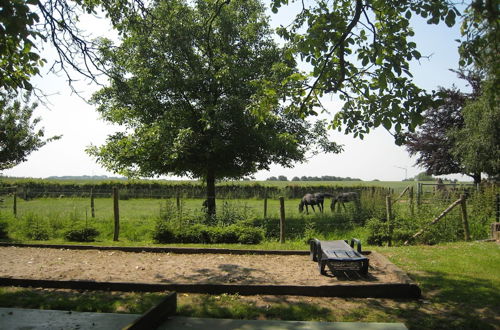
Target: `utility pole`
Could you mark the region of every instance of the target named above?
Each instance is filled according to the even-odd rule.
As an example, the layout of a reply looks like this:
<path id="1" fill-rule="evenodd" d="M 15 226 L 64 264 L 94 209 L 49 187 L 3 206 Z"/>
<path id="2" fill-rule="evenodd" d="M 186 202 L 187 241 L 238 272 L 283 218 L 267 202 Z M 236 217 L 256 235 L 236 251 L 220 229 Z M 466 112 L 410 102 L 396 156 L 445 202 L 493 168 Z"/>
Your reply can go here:
<path id="1" fill-rule="evenodd" d="M 405 172 L 405 180 L 407 180 L 407 168 L 405 167 L 395 166 L 396 168 L 403 169 Z"/>

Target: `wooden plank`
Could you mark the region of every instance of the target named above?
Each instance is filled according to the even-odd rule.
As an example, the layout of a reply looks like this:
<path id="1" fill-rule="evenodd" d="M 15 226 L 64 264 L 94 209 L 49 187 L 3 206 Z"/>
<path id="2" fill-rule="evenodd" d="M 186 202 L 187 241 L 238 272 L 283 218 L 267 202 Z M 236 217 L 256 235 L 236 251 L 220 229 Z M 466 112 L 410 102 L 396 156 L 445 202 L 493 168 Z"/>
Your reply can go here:
<path id="1" fill-rule="evenodd" d="M 132 330 L 153 329 L 157 328 L 168 319 L 168 317 L 175 315 L 177 307 L 177 297 L 176 292 L 172 292 L 167 295 L 161 302 L 154 306 L 129 325 L 123 328 L 123 330 Z"/>
<path id="2" fill-rule="evenodd" d="M 161 284 L 139 283 L 115 282 L 75 281 L 39 280 L 26 279 L 0 278 L 0 286 L 36 287 L 66 289 L 81 290 L 90 290 L 136 292 L 158 292 L 173 291 L 180 293 L 221 294 L 258 295 L 292 295 L 318 297 L 339 297 L 378 298 L 419 298 L 421 295 L 421 289 L 414 283 L 394 283 L 360 284 L 347 285 L 343 284 L 327 286 L 299 285 L 249 285 L 227 284 Z"/>
<path id="3" fill-rule="evenodd" d="M 245 255 L 249 254 L 260 255 L 309 255 L 309 251 L 299 250 L 266 250 L 244 249 L 205 248 L 164 247 L 130 247 L 108 246 L 82 245 L 50 244 L 28 244 L 22 243 L 0 242 L 0 247 L 50 248 L 57 249 L 82 250 L 120 251 L 125 252 L 139 253 L 143 252 L 160 253 L 193 254 L 230 254 Z M 368 254 L 371 252 L 367 251 L 365 252 Z"/>

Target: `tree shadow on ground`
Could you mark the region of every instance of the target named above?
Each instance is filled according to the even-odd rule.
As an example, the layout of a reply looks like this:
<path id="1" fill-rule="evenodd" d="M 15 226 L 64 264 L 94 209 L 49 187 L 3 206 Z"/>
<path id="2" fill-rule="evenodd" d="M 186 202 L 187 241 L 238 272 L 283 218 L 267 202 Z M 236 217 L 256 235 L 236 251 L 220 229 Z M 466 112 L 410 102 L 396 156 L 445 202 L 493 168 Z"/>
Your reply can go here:
<path id="1" fill-rule="evenodd" d="M 208 268 L 199 268 L 192 271 L 188 274 L 182 275 L 178 275 L 173 279 L 162 278 L 161 283 L 182 283 L 186 282 L 191 283 L 210 283 L 233 284 L 242 284 L 246 285 L 267 283 L 268 284 L 274 284 L 277 282 L 272 280 L 268 273 L 257 268 L 242 267 L 242 266 L 235 264 L 221 264 L 212 269 Z"/>
<path id="2" fill-rule="evenodd" d="M 194 317 L 229 318 L 234 319 L 264 319 L 287 320 L 325 320 L 329 318 L 330 310 L 317 304 L 303 301 L 297 301 L 289 302 L 285 296 L 276 296 L 276 299 L 272 299 L 266 300 L 264 305 L 258 305 L 245 299 L 240 299 L 241 297 L 237 295 L 226 295 L 224 294 L 215 296 L 211 295 L 199 295 L 193 296 L 186 304 L 186 302 L 179 306 L 178 311 L 179 315 Z"/>
<path id="3" fill-rule="evenodd" d="M 411 275 L 419 284 L 423 293 L 423 298 L 417 301 L 405 300 L 395 300 L 396 306 L 387 303 L 383 300 L 371 300 L 367 302 L 369 307 L 379 309 L 383 312 L 405 320 L 405 324 L 411 329 L 465 329 L 469 330 L 476 329 L 500 329 L 500 319 L 498 313 L 498 309 L 500 305 L 500 297 L 499 288 L 491 281 L 474 278 L 454 278 L 447 273 L 439 272 L 428 272 Z"/>
<path id="4" fill-rule="evenodd" d="M 8 308 L 24 308 L 60 310 L 67 310 L 83 312 L 108 312 L 143 313 L 158 303 L 165 295 L 165 293 L 133 293 L 119 292 L 97 291 L 85 291 L 54 289 L 30 288 L 0 288 L 0 306 Z"/>

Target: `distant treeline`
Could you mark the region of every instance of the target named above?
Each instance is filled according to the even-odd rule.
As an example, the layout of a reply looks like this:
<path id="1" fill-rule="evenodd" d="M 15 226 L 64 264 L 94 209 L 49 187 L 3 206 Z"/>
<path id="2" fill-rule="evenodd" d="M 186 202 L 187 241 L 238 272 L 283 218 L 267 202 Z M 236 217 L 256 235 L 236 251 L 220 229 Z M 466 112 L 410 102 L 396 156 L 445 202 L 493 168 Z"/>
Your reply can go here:
<path id="1" fill-rule="evenodd" d="M 50 197 L 88 197 L 91 193 L 96 197 L 110 197 L 114 187 L 119 188 L 120 199 L 137 198 L 173 198 L 177 196 L 184 198 L 206 198 L 206 186 L 200 182 L 194 181 L 189 182 L 155 181 L 112 181 L 91 183 L 87 182 L 66 182 L 54 180 L 26 180 L 12 181 L 7 184 L 0 183 L 0 189 L 5 193 L 16 193 L 20 198 L 31 199 Z M 302 185 L 294 184 L 273 186 L 256 183 L 222 183 L 216 185 L 217 198 L 240 198 L 244 199 L 251 198 L 276 198 L 280 196 L 287 198 L 300 198 L 307 193 L 316 192 L 325 192 L 334 193 L 346 191 L 358 191 L 369 190 L 373 193 L 387 194 L 388 188 L 363 186 L 352 187 L 323 184 L 311 186 L 306 184 Z"/>
<path id="2" fill-rule="evenodd" d="M 81 176 L 53 176 L 47 177 L 47 180 L 59 180 L 70 181 L 74 180 L 77 181 L 90 181 L 95 180 L 99 181 L 106 180 L 127 180 L 127 178 L 125 177 L 109 177 L 105 175 L 95 176 L 97 175 L 88 176 L 90 175 L 83 175 Z"/>
<path id="3" fill-rule="evenodd" d="M 357 178 L 346 177 L 328 176 L 320 176 L 322 177 L 314 176 L 304 176 L 300 177 L 296 176 L 291 179 L 291 181 L 362 181 L 361 179 Z M 288 177 L 280 175 L 279 177 L 272 176 L 266 179 L 266 181 L 288 181 Z"/>

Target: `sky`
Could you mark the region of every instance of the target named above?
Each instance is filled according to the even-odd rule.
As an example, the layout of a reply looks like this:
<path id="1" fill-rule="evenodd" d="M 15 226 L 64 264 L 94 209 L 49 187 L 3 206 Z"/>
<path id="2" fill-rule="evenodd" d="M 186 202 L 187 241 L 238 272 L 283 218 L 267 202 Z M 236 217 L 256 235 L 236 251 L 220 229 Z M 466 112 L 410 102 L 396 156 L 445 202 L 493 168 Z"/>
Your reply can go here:
<path id="1" fill-rule="evenodd" d="M 116 177 L 116 174 L 106 171 L 85 153 L 85 148 L 91 145 L 100 145 L 104 143 L 106 136 L 120 128 L 111 126 L 100 119 L 94 107 L 85 102 L 99 87 L 83 81 L 76 84 L 79 95 L 72 93 L 64 76 L 45 73 L 41 76 L 33 79 L 34 84 L 48 95 L 46 104 L 39 106 L 35 114 L 42 118 L 40 126 L 44 126 L 46 137 L 62 135 L 61 139 L 52 142 L 29 155 L 26 161 L 2 173 L 7 176 L 41 178 L 52 176 L 104 175 Z M 306 163 L 298 164 L 292 168 L 284 168 L 272 165 L 269 171 L 259 171 L 253 176 L 257 180 L 264 180 L 269 177 L 283 175 L 291 179 L 295 176 L 321 176 L 325 175 L 358 178 L 364 180 L 398 181 L 412 177 L 425 170 L 415 166 L 416 158 L 410 158 L 405 148 L 396 146 L 393 138 L 383 127 L 374 130 L 362 140 L 337 132 L 331 132 L 331 136 L 334 141 L 344 145 L 344 152 L 337 154 L 323 154 L 312 157 Z M 466 88 L 450 69 L 456 69 L 458 64 L 457 40 L 459 36 L 459 25 L 449 28 L 444 25 L 428 25 L 422 20 L 413 20 L 413 27 L 416 33 L 415 40 L 421 53 L 430 57 L 411 64 L 411 70 L 417 85 L 428 90 L 434 90 L 439 86 L 449 87 L 453 84 L 461 88 Z M 277 17 L 270 14 L 273 26 L 286 25 L 292 17 L 286 10 L 282 10 Z M 99 35 L 108 30 L 104 23 L 90 19 L 87 26 L 92 26 L 95 34 Z M 340 110 L 341 103 L 332 98 L 325 100 L 331 113 Z M 50 60 L 53 50 L 47 45 L 43 55 Z M 470 180 L 460 175 L 448 175 L 445 177 L 462 180 Z M 41 72 L 47 72 L 48 68 L 43 68 Z M 181 179 L 174 177 L 164 177 L 171 179 Z"/>

